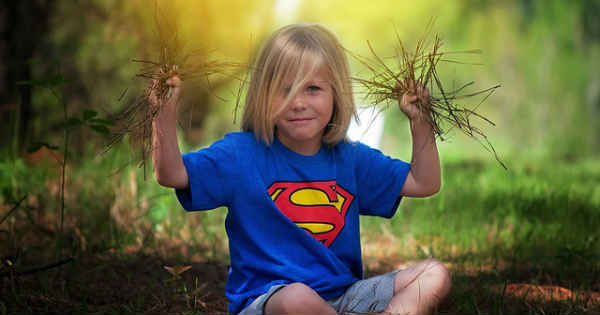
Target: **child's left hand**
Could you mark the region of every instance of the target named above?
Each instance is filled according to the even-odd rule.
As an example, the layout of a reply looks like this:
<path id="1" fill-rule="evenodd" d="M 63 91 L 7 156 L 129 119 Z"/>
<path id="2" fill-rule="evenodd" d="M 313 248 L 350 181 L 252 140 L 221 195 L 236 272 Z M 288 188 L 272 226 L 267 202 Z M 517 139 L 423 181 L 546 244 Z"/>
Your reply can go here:
<path id="1" fill-rule="evenodd" d="M 407 92 L 404 93 L 399 101 L 399 105 L 400 109 L 411 121 L 416 120 L 420 120 L 426 115 L 428 115 L 431 107 L 429 90 L 418 82 L 417 81 L 416 87 L 414 81 L 409 81 Z M 400 84 L 397 85 L 400 87 Z"/>

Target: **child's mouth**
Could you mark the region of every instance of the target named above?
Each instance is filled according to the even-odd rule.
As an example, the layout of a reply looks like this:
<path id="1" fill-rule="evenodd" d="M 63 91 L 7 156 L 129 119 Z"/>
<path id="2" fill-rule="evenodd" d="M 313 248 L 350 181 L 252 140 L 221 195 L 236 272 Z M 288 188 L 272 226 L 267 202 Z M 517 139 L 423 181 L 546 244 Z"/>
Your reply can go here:
<path id="1" fill-rule="evenodd" d="M 303 122 L 312 120 L 314 118 L 293 118 L 295 119 L 290 119 L 287 121 L 294 122 Z"/>

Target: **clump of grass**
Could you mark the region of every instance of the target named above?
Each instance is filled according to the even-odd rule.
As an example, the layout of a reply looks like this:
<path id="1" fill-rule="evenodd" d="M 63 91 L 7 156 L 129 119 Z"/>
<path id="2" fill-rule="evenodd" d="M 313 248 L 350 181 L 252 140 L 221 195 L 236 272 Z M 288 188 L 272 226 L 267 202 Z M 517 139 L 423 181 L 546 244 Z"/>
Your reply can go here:
<path id="1" fill-rule="evenodd" d="M 489 140 L 481 129 L 473 125 L 472 121 L 473 117 L 495 126 L 493 122 L 475 111 L 501 85 L 496 85 L 482 90 L 466 93 L 466 89 L 474 84 L 474 80 L 450 91 L 445 88 L 439 77 L 437 69 L 441 62 L 462 63 L 447 57 L 454 54 L 480 54 L 481 50 L 449 51 L 442 51 L 443 42 L 440 36 L 436 34 L 431 40 L 428 36 L 434 22 L 430 22 L 423 36 L 417 41 L 414 51 L 410 51 L 396 33 L 397 44 L 395 48 L 396 52 L 393 58 L 397 63 L 396 67 L 392 66 L 376 53 L 368 40 L 367 43 L 373 58 L 368 58 L 352 54 L 351 55 L 371 72 L 371 76 L 367 78 L 352 78 L 365 90 L 365 97 L 373 108 L 377 108 L 381 111 L 396 103 L 404 93 L 417 94 L 416 82 L 430 90 L 429 102 L 424 102 L 420 96 L 416 103 L 421 118 L 427 121 L 439 139 L 444 140 L 444 135 L 453 128 L 458 129 L 465 134 L 481 143 L 489 151 L 494 154 L 497 161 L 506 169 Z M 470 109 L 458 103 L 477 96 L 484 96 L 477 105 Z"/>
<path id="2" fill-rule="evenodd" d="M 154 17 L 157 47 L 159 52 L 156 60 L 133 59 L 132 61 L 142 65 L 136 76 L 137 80 L 143 80 L 146 87 L 139 95 L 126 104 L 123 109 L 114 117 L 116 124 L 106 149 L 108 151 L 117 143 L 122 141 L 127 134 L 129 141 L 136 152 L 135 160 L 144 170 L 144 177 L 146 162 L 152 151 L 152 123 L 160 111 L 161 107 L 170 96 L 170 87 L 165 83 L 170 77 L 177 76 L 183 81 L 188 81 L 197 86 L 210 88 L 210 77 L 215 74 L 227 74 L 229 70 L 239 67 L 238 63 L 208 59 L 204 51 L 198 51 L 186 52 L 184 40 L 180 37 L 177 19 L 172 10 L 161 10 L 155 1 L 155 13 Z M 127 90 L 125 91 L 119 100 L 122 100 Z M 154 102 L 151 97 L 157 98 Z"/>

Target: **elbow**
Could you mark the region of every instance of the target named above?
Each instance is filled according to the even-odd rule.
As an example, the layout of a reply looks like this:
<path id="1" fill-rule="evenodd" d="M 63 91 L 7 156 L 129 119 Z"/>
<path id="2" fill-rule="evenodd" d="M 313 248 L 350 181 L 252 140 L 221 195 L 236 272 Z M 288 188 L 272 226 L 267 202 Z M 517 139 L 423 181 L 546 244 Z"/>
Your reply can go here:
<path id="1" fill-rule="evenodd" d="M 166 174 L 163 173 L 165 172 L 161 172 L 157 169 L 156 168 L 154 173 L 156 181 L 159 185 L 170 188 L 174 188 L 173 182 L 171 178 Z"/>
<path id="2" fill-rule="evenodd" d="M 435 184 L 432 188 L 431 195 L 434 195 L 438 193 L 441 189 L 441 182 L 439 182 Z"/>
<path id="3" fill-rule="evenodd" d="M 168 184 L 168 182 L 164 175 L 156 169 L 155 170 L 154 172 L 155 178 L 158 184 L 162 186 L 169 187 Z"/>
<path id="4" fill-rule="evenodd" d="M 409 173 L 403 188 L 400 194 L 403 196 L 414 197 L 427 197 L 437 194 L 441 189 L 441 178 L 437 177 L 431 177 L 420 180 L 411 173 Z"/>
<path id="5" fill-rule="evenodd" d="M 441 189 L 441 181 L 436 181 L 438 182 L 433 183 L 430 185 L 425 189 L 424 190 L 424 196 L 422 197 L 429 197 L 434 195 L 438 193 Z"/>
<path id="6" fill-rule="evenodd" d="M 188 181 L 187 174 L 174 174 L 170 173 L 166 174 L 156 169 L 154 173 L 155 174 L 155 178 L 159 185 L 170 188 L 180 189 L 184 189 L 188 187 Z"/>

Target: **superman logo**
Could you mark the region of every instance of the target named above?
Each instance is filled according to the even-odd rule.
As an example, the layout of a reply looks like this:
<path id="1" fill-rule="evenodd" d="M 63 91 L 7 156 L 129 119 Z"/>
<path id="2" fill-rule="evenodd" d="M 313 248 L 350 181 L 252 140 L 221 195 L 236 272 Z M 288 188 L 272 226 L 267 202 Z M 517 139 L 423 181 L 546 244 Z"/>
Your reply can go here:
<path id="1" fill-rule="evenodd" d="M 280 211 L 298 226 L 328 247 L 332 244 L 343 228 L 347 211 L 354 198 L 354 196 L 337 184 L 333 181 L 297 182 L 275 182 L 268 189 L 268 193 L 271 198 Z"/>

